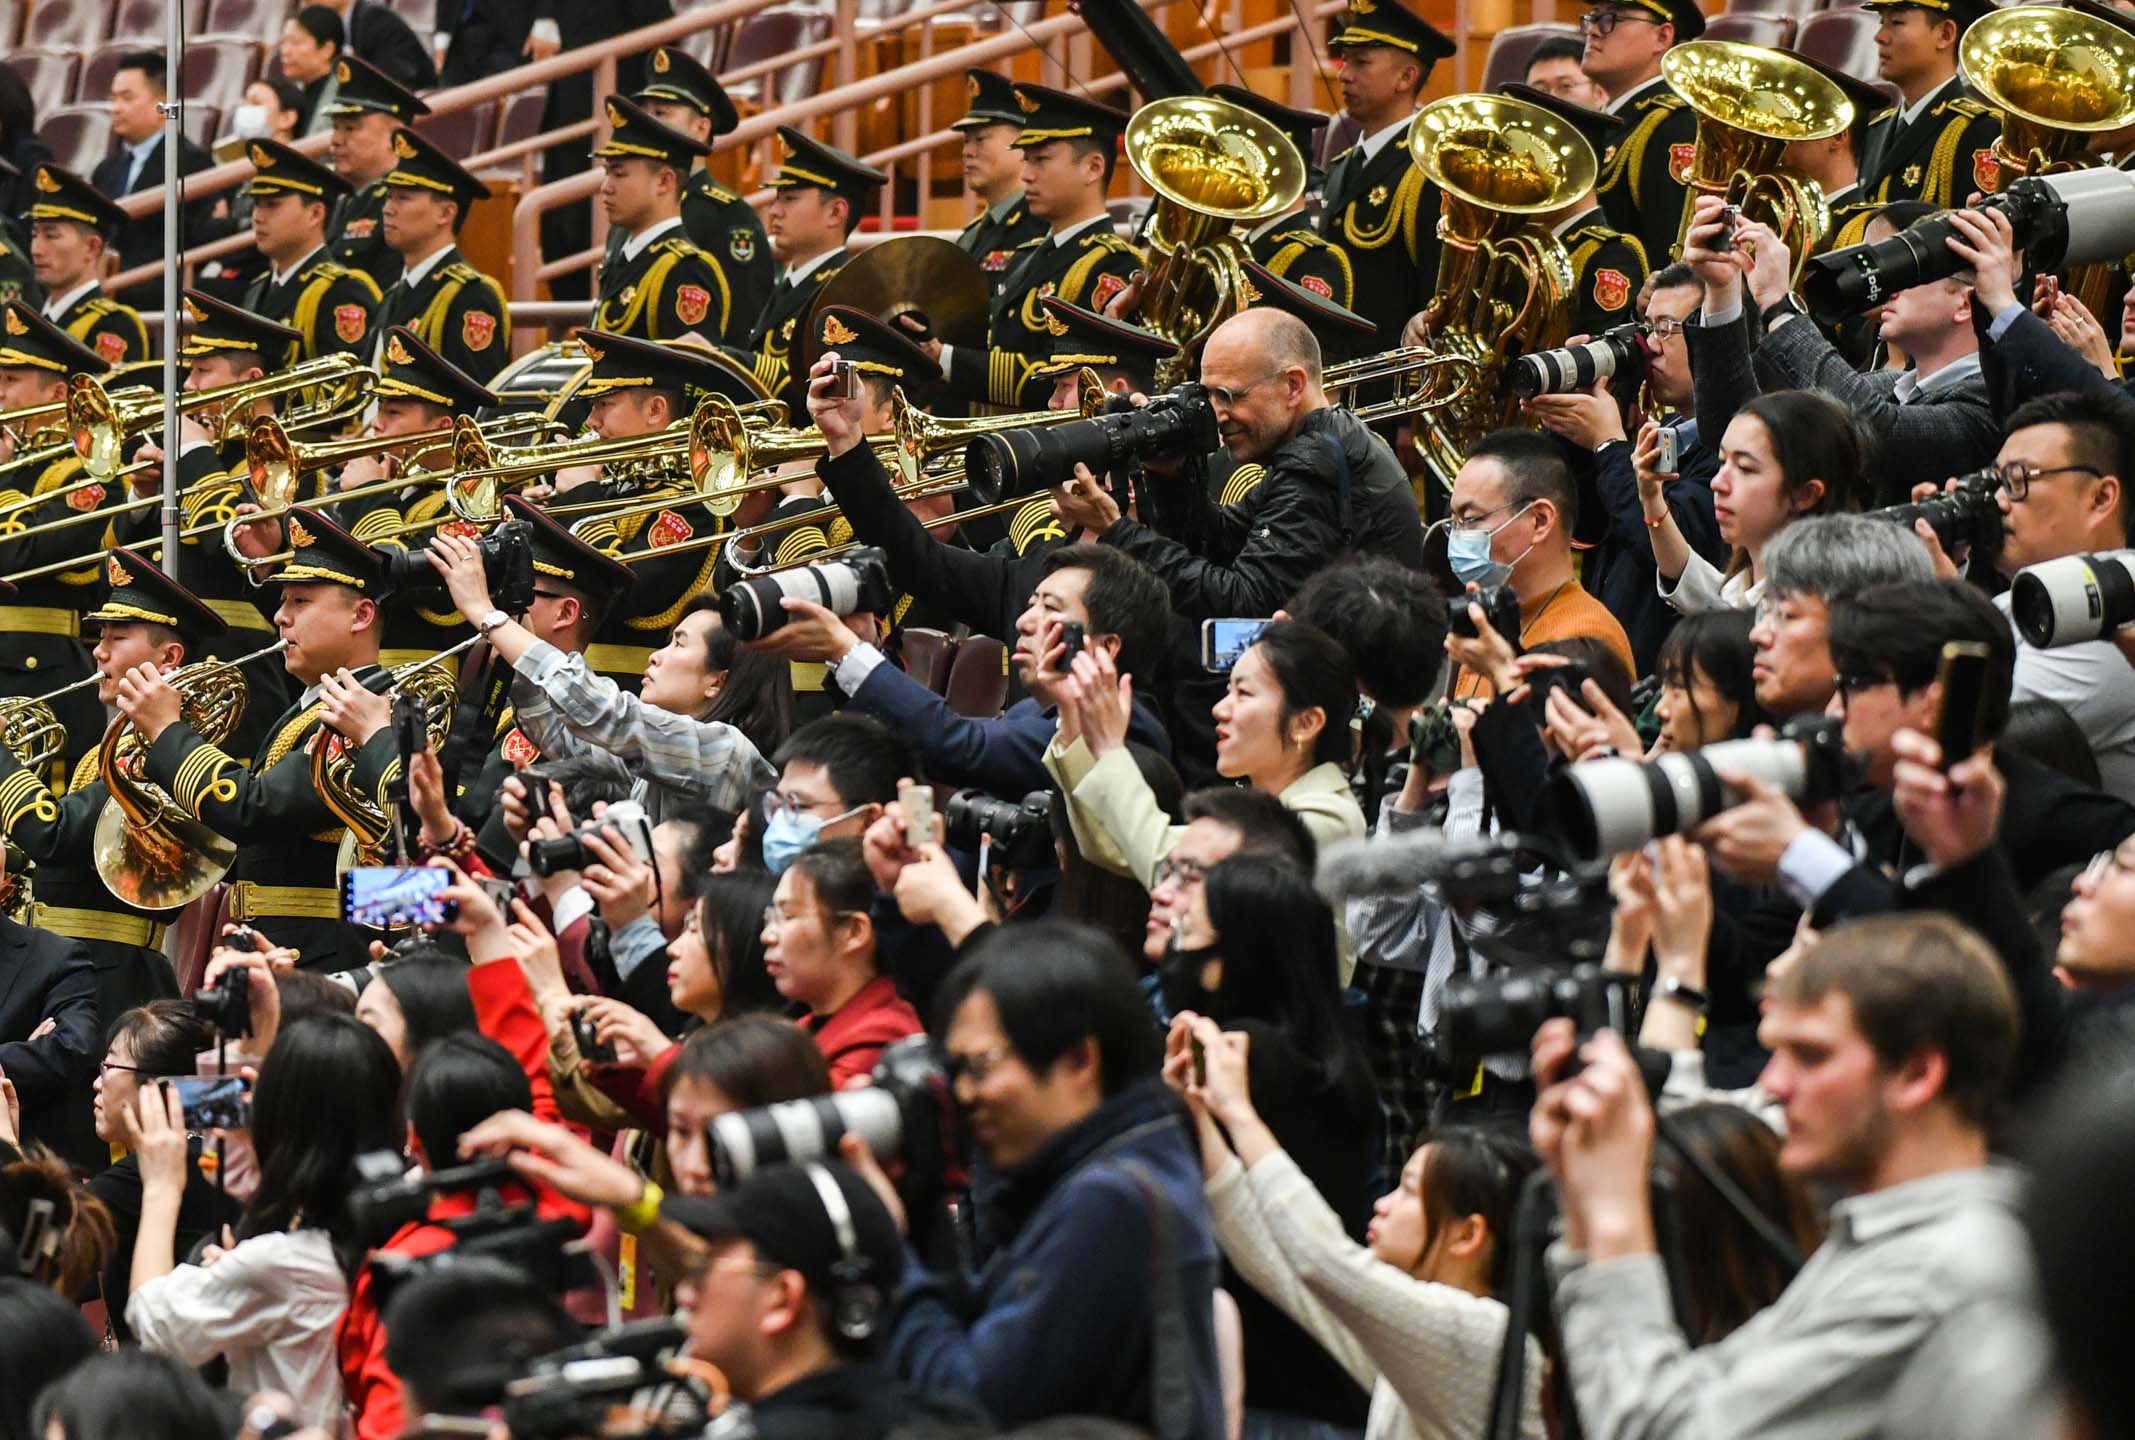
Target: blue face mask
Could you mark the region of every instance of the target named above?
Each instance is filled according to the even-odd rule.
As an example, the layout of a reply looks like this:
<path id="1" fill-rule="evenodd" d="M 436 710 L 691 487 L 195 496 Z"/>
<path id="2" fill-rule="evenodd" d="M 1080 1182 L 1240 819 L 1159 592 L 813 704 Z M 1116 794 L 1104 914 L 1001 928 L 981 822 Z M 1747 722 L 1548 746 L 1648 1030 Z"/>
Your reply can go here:
<path id="1" fill-rule="evenodd" d="M 1447 551 L 1448 563 L 1455 576 L 1464 586 L 1471 583 L 1481 588 L 1488 588 L 1505 583 L 1519 559 L 1525 558 L 1526 551 L 1512 562 L 1498 562 L 1492 557 L 1491 548 L 1495 534 L 1517 519 L 1528 507 L 1524 505 L 1497 527 L 1486 529 L 1479 527 L 1465 528 L 1449 525 L 1447 533 Z"/>
<path id="2" fill-rule="evenodd" d="M 766 822 L 761 848 L 765 865 L 772 875 L 782 875 L 798 855 L 814 843 L 826 822 L 822 818 L 800 811 L 780 810 Z"/>

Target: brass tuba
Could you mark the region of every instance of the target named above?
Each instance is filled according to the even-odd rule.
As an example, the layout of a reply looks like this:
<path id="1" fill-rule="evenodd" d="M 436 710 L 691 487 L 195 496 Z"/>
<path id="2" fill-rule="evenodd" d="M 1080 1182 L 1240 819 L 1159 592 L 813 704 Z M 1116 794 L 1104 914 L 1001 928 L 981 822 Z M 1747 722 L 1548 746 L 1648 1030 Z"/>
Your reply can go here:
<path id="1" fill-rule="evenodd" d="M 362 794 L 355 783 L 353 754 L 338 735 L 322 727 L 312 737 L 310 755 L 312 785 L 324 805 L 348 828 L 340 847 L 340 869 L 383 863 L 392 832 L 392 818 L 373 797 Z M 457 679 L 441 662 L 468 650 L 483 637 L 476 634 L 432 656 L 393 669 L 390 692 L 412 695 L 423 707 L 425 732 L 432 750 L 442 749 L 458 699 Z"/>
<path id="2" fill-rule="evenodd" d="M 2135 121 L 2135 36 L 2117 25 L 2073 8 L 2029 4 L 1993 11 L 1967 28 L 1958 50 L 1963 78 L 2001 115 L 2002 129 L 1986 160 L 1975 162 L 1973 178 L 1982 192 L 1997 193 L 2018 177 L 2086 168 L 2099 162 L 2085 152 L 2092 135 L 2123 129 Z"/>
<path id="3" fill-rule="evenodd" d="M 1292 141 L 1276 125 L 1234 104 L 1206 96 L 1183 96 L 1153 101 L 1135 113 L 1124 132 L 1127 163 L 1156 195 L 1146 231 L 1149 263 L 1137 319 L 1139 324 L 1181 345 L 1181 355 L 1159 367 L 1158 385 L 1175 383 L 1206 334 L 1245 307 L 1246 284 L 1240 262 L 1248 253 L 1234 229 L 1280 214 L 1297 202 L 1306 181 L 1305 162 Z"/>
<path id="4" fill-rule="evenodd" d="M 1433 350 L 1465 358 L 1474 368 L 1458 399 L 1423 410 L 1417 417 L 1416 441 L 1428 464 L 1447 488 L 1474 442 L 1488 431 L 1517 422 L 1517 401 L 1503 380 L 1505 362 L 1523 352 L 1559 346 L 1567 336 L 1575 277 L 1568 253 L 1540 219 L 1566 208 L 1594 186 L 1599 164 L 1591 145 L 1571 124 L 1542 107 L 1506 95 L 1461 95 L 1438 100 L 1418 112 L 1408 142 L 1418 167 L 1443 190 L 1440 268 L 1429 311 Z"/>
<path id="5" fill-rule="evenodd" d="M 1779 163 L 1788 144 L 1836 136 L 1854 122 L 1855 105 L 1834 82 L 1807 64 L 1783 52 L 1761 46 L 1696 39 L 1672 47 L 1661 61 L 1666 81 L 1698 115 L 1695 148 L 1678 236 L 1678 254 L 1698 196 L 1719 194 L 1750 218 L 1767 224 L 1789 248 L 1796 278 L 1830 225 L 1829 204 L 1817 182 Z"/>
<path id="6" fill-rule="evenodd" d="M 191 815 L 142 773 L 147 748 L 130 721 L 120 719 L 108 727 L 97 753 L 98 776 L 110 793 L 93 832 L 92 855 L 99 876 L 114 897 L 141 909 L 173 909 L 203 895 L 227 873 L 235 857 L 235 845 Z M 182 667 L 169 681 L 181 696 L 183 722 L 211 743 L 219 744 L 233 732 L 244 712 L 249 694 L 241 670 L 246 664 L 287 648 L 286 639 L 233 660 L 206 660 Z"/>

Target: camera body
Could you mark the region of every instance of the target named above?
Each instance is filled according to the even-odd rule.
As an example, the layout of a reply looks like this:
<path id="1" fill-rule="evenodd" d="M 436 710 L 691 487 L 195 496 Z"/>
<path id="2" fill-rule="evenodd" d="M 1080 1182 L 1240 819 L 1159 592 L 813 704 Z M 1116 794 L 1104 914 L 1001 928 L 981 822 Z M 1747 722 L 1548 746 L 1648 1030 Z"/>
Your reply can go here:
<path id="1" fill-rule="evenodd" d="M 651 822 L 642 804 L 632 799 L 609 804 L 602 816 L 583 825 L 571 834 L 553 839 L 530 841 L 526 862 L 533 874 L 545 876 L 561 871 L 583 869 L 592 861 L 585 842 L 586 835 L 613 828 L 620 831 L 633 851 L 648 863 L 655 863 Z"/>
<path id="2" fill-rule="evenodd" d="M 1926 520 L 1946 553 L 1961 545 L 1969 545 L 1977 558 L 1990 561 L 1999 552 L 2004 534 L 2004 518 L 1996 498 L 2001 482 L 1991 469 L 1982 469 L 1958 478 L 1957 488 L 1921 501 L 1907 502 L 1869 512 L 1872 516 L 1905 526 L 1909 531 L 1916 520 Z"/>
<path id="3" fill-rule="evenodd" d="M 797 1163 L 835 1158 L 840 1140 L 847 1134 L 858 1134 L 880 1162 L 903 1159 L 908 1178 L 938 1177 L 949 1153 L 955 1113 L 949 1083 L 926 1035 L 914 1035 L 884 1047 L 868 1086 L 719 1115 L 707 1127 L 713 1176 L 720 1188 L 733 1186 L 764 1165 L 789 1162 Z"/>
<path id="4" fill-rule="evenodd" d="M 589 1063 L 613 1064 L 618 1058 L 613 1042 L 598 1041 L 596 1025 L 584 1011 L 577 1011 L 569 1019 L 575 1045 L 582 1059 Z"/>
<path id="5" fill-rule="evenodd" d="M 1447 626 L 1450 633 L 1471 639 L 1480 638 L 1477 629 L 1468 612 L 1470 604 L 1479 605 L 1492 630 L 1517 649 L 1521 630 L 1519 599 L 1509 584 L 1483 587 L 1471 593 L 1456 596 L 1447 606 Z"/>
<path id="6" fill-rule="evenodd" d="M 1523 355 L 1514 360 L 1508 370 L 1511 391 L 1521 399 L 1587 390 L 1598 380 L 1622 377 L 1630 381 L 1644 378 L 1648 359 L 1636 324 L 1627 324 L 1613 328 L 1584 342 Z"/>
<path id="7" fill-rule="evenodd" d="M 1579 964 L 1565 970 L 1542 970 L 1477 978 L 1456 978 L 1448 982 L 1440 1004 L 1438 1036 L 1443 1051 L 1462 1060 L 1527 1053 L 1537 1029 L 1550 1018 L 1570 1018 L 1583 1037 L 1606 1027 L 1629 1035 L 1631 976 L 1607 971 L 1594 964 Z"/>
<path id="8" fill-rule="evenodd" d="M 2026 567 L 2015 575 L 2011 590 L 2012 617 L 2019 635 L 2034 648 L 2054 648 L 2099 639 L 2135 622 L 2135 552 L 2121 551 L 2067 556 Z"/>
<path id="9" fill-rule="evenodd" d="M 1206 388 L 1189 382 L 1150 399 L 1145 405 L 1052 425 L 982 435 L 970 441 L 965 454 L 966 479 L 975 500 L 984 505 L 1066 484 L 1079 461 L 1099 478 L 1143 458 L 1207 455 L 1219 447 L 1217 416 Z"/>
<path id="10" fill-rule="evenodd" d="M 252 1019 L 250 1005 L 250 971 L 234 967 L 224 973 L 218 985 L 197 990 L 189 1000 L 193 1013 L 210 1024 L 223 1040 L 249 1037 L 252 1033 Z"/>
<path id="11" fill-rule="evenodd" d="M 1054 858 L 1050 791 L 1032 791 L 1019 802 L 1003 800 L 978 789 L 965 789 L 954 793 L 943 810 L 943 843 L 946 848 L 976 852 L 984 840 L 990 839 L 993 862 L 1013 869 L 1027 869 L 1051 864 Z"/>
<path id="12" fill-rule="evenodd" d="M 884 613 L 894 601 L 885 553 L 877 548 L 860 548 L 844 558 L 755 575 L 727 587 L 718 597 L 719 612 L 724 626 L 744 643 L 760 640 L 784 626 L 790 618 L 779 602 L 789 597 L 819 604 L 842 618 L 857 613 Z"/>
<path id="13" fill-rule="evenodd" d="M 532 522 L 516 519 L 502 522 L 475 539 L 484 564 L 485 585 L 495 606 L 506 614 L 521 615 L 533 604 Z M 388 592 L 396 595 L 442 589 L 443 582 L 429 562 L 427 547 L 404 550 L 391 547 L 373 547 L 383 564 Z"/>

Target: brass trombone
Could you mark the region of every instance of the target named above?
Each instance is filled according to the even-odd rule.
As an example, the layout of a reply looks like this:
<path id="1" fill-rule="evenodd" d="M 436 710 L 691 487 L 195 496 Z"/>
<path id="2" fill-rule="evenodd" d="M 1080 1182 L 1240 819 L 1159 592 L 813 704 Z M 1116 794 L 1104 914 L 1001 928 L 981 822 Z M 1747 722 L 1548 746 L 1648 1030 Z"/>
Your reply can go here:
<path id="1" fill-rule="evenodd" d="M 326 387 L 328 393 L 316 401 L 293 408 L 281 423 L 290 431 L 355 419 L 369 403 L 376 374 L 351 354 L 338 352 L 303 361 L 273 375 L 180 394 L 178 401 L 179 414 L 201 412 L 204 425 L 218 445 L 243 439 L 253 405 L 299 389 Z M 158 394 L 122 401 L 108 393 L 96 378 L 79 374 L 70 380 L 66 425 L 92 477 L 102 480 L 114 478 L 123 466 L 123 447 L 135 434 L 154 430 L 162 421 L 163 397 Z"/>
<path id="2" fill-rule="evenodd" d="M 1480 374 L 1478 364 L 1467 355 L 1435 351 L 1425 346 L 1401 347 L 1327 367 L 1322 376 L 1323 389 L 1331 395 L 1346 393 L 1362 386 L 1389 380 L 1413 380 L 1414 384 L 1405 386 L 1389 399 L 1352 409 L 1355 416 L 1368 425 L 1450 405 L 1463 399 Z M 1441 372 L 1455 376 L 1459 382 L 1450 393 L 1439 393 Z"/>

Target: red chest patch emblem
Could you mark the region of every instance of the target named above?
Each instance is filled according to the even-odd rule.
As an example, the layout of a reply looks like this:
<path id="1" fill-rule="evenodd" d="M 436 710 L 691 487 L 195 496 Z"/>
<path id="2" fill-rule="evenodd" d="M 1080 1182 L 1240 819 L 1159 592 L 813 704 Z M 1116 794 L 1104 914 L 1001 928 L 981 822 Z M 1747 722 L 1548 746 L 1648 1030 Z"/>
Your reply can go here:
<path id="1" fill-rule="evenodd" d="M 465 519 L 454 519 L 437 526 L 437 533 L 473 540 L 479 540 L 483 533 L 480 527 Z"/>
<path id="2" fill-rule="evenodd" d="M 96 509 L 102 502 L 106 493 L 105 488 L 101 485 L 89 485 L 71 492 L 66 498 L 68 505 L 75 510 L 85 512 Z"/>
<path id="3" fill-rule="evenodd" d="M 694 325 L 704 320 L 708 312 L 710 300 L 709 292 L 700 286 L 685 285 L 678 288 L 676 294 L 677 314 L 684 324 Z"/>
<path id="4" fill-rule="evenodd" d="M 661 512 L 647 532 L 647 543 L 649 548 L 657 549 L 674 545 L 691 537 L 694 533 L 690 523 L 675 511 L 667 510 Z"/>
<path id="5" fill-rule="evenodd" d="M 343 239 L 367 239 L 372 236 L 379 222 L 376 216 L 351 220 L 344 226 Z"/>
<path id="6" fill-rule="evenodd" d="M 989 272 L 999 272 L 1004 271 L 1012 256 L 1013 251 L 1002 249 L 989 251 L 981 262 L 982 268 Z"/>
<path id="7" fill-rule="evenodd" d="M 1301 279 L 1299 283 L 1301 287 L 1323 298 L 1331 300 L 1333 298 L 1331 286 L 1327 281 L 1316 276 L 1309 276 Z"/>
<path id="8" fill-rule="evenodd" d="M 498 318 L 485 312 L 471 310 L 463 316 L 462 339 L 468 349 L 476 352 L 485 351 L 495 336 Z"/>
<path id="9" fill-rule="evenodd" d="M 540 756 L 539 750 L 520 728 L 514 727 L 504 739 L 501 752 L 506 761 L 516 769 L 522 769 L 538 760 Z"/>
<path id="10" fill-rule="evenodd" d="M 355 304 L 337 306 L 334 312 L 334 325 L 336 336 L 345 343 L 354 344 L 362 339 L 367 329 L 368 317 L 363 307 Z"/>
<path id="11" fill-rule="evenodd" d="M 126 357 L 126 342 L 123 336 L 115 332 L 108 331 L 96 336 L 94 343 L 95 351 L 108 363 L 116 365 Z"/>
<path id="12" fill-rule="evenodd" d="M 1611 312 L 1623 309 L 1629 299 L 1630 287 L 1629 277 L 1623 272 L 1613 269 L 1604 269 L 1596 272 L 1594 284 L 1594 299 L 1599 308 Z"/>
<path id="13" fill-rule="evenodd" d="M 1693 142 L 1673 144 L 1670 149 L 1669 168 L 1670 177 L 1678 184 L 1687 183 L 1695 161 L 1696 147 Z"/>
<path id="14" fill-rule="evenodd" d="M 1107 303 L 1126 288 L 1126 282 L 1122 277 L 1107 274 L 1099 277 L 1093 289 L 1091 308 L 1101 313 L 1105 310 Z"/>
<path id="15" fill-rule="evenodd" d="M 1978 189 L 1985 194 L 1998 193 L 2001 181 L 1999 160 L 1993 149 L 1989 147 L 1975 151 L 1973 162 L 1973 176 Z"/>

